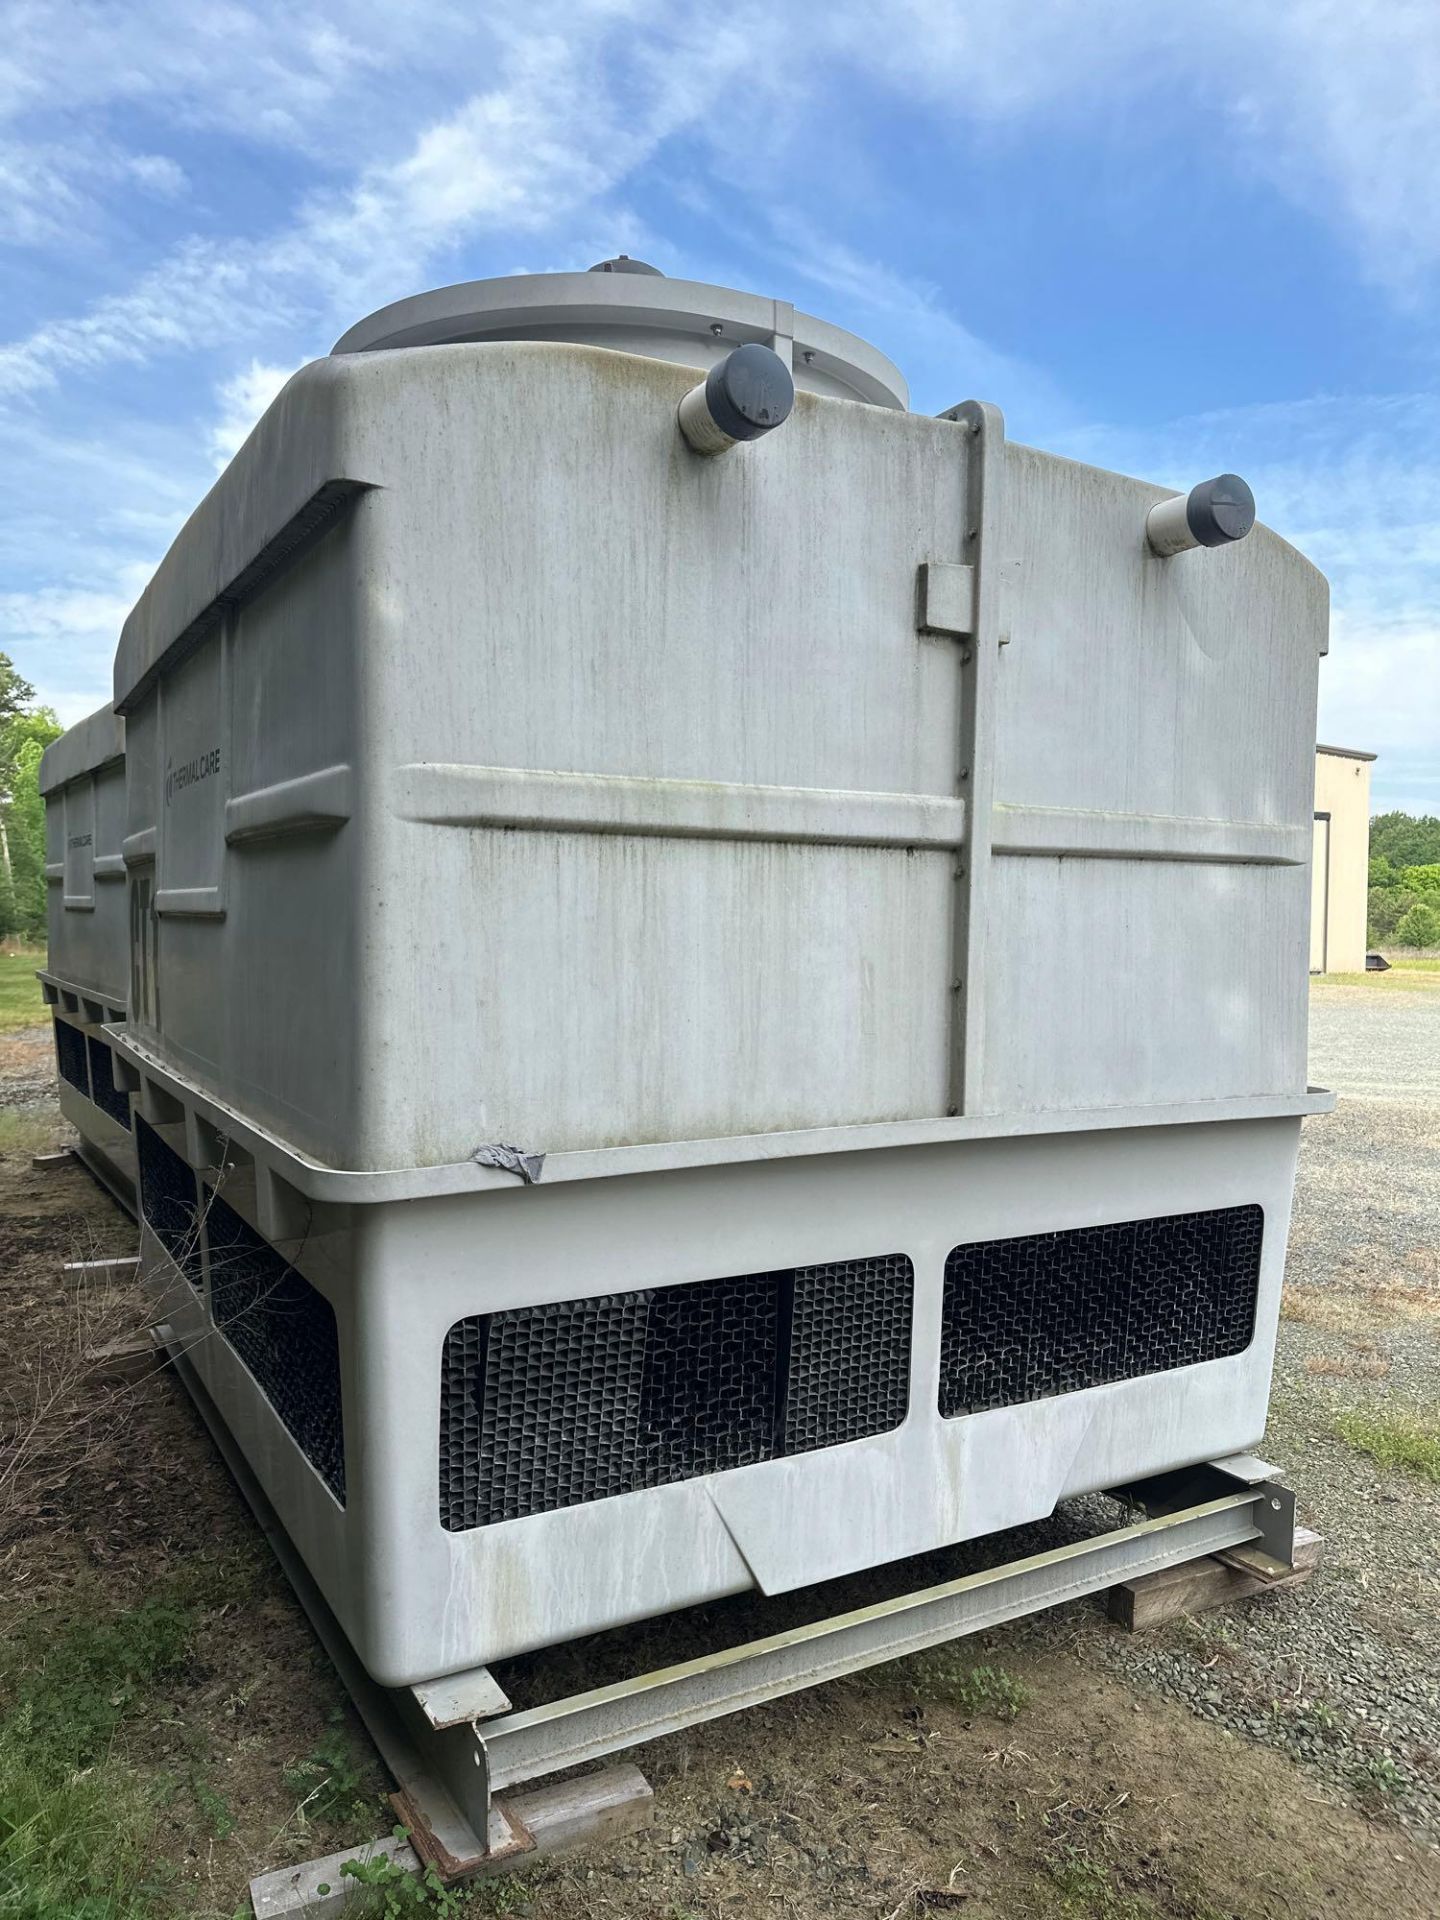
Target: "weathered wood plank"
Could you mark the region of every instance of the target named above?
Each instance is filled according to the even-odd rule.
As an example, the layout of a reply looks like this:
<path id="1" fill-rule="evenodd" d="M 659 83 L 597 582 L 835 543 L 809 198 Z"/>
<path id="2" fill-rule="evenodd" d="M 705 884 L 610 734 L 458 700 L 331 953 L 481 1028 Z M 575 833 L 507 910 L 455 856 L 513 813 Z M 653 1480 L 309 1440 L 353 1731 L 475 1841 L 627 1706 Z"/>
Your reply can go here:
<path id="1" fill-rule="evenodd" d="M 521 1853 L 511 1853 L 481 1873 L 504 1874 L 579 1847 L 613 1839 L 649 1823 L 653 1818 L 653 1791 L 635 1766 L 621 1763 L 596 1774 L 500 1796 L 495 1802 L 513 1826 L 529 1833 L 535 1844 Z M 419 1875 L 423 1863 L 410 1844 L 391 1838 L 255 1877 L 249 1886 L 255 1920 L 336 1920 L 336 1916 L 360 1913 L 366 1888 L 344 1869 L 348 1862 L 390 1861 L 402 1874 Z"/>
<path id="2" fill-rule="evenodd" d="M 502 1797 L 508 1814 L 532 1835 L 537 1853 L 549 1856 L 618 1837 L 652 1823 L 654 1791 L 636 1766 L 624 1762 L 607 1768 L 603 1772 L 510 1793 Z"/>
<path id="3" fill-rule="evenodd" d="M 1144 1631 L 1175 1618 L 1227 1604 L 1259 1593 L 1287 1589 L 1304 1583 L 1320 1563 L 1323 1538 L 1311 1529 L 1296 1529 L 1294 1571 L 1274 1581 L 1234 1569 L 1213 1558 L 1202 1559 L 1119 1584 L 1108 1592 L 1108 1617 L 1130 1631 Z"/>
<path id="4" fill-rule="evenodd" d="M 400 1872 L 414 1876 L 421 1872 L 420 1861 L 408 1844 L 393 1837 L 326 1856 L 296 1867 L 272 1871 L 252 1879 L 249 1888 L 255 1920 L 327 1920 L 362 1908 L 367 1892 L 373 1900 L 373 1891 L 344 1870 L 347 1864 L 389 1860 Z"/>

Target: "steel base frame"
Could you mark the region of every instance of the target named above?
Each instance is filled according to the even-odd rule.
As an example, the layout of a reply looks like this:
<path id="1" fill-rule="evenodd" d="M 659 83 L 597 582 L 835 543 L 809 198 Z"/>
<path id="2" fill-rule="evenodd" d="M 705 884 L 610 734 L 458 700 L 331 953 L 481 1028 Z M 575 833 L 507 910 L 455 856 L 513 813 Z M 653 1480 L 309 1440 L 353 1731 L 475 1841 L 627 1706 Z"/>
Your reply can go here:
<path id="1" fill-rule="evenodd" d="M 1295 1497 L 1263 1462 L 1241 1455 L 1113 1490 L 1147 1517 L 1103 1534 L 517 1713 L 485 1667 L 404 1689 L 382 1689 L 365 1672 L 178 1344 L 162 1326 L 156 1336 L 194 1400 L 397 1784 L 393 1800 L 421 1860 L 448 1882 L 524 1861 L 534 1844 L 524 1825 L 507 1811 L 507 1792 L 548 1775 L 624 1752 L 653 1739 L 1187 1562 L 1220 1554 L 1269 1578 L 1281 1578 L 1293 1565 Z"/>

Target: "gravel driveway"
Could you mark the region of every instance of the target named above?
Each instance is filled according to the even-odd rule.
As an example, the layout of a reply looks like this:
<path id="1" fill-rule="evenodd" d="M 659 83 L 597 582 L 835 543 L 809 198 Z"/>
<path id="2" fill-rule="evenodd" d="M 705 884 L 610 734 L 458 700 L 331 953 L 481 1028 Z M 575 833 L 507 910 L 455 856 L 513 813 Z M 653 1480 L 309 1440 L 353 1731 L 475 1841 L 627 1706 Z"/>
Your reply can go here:
<path id="1" fill-rule="evenodd" d="M 1440 993 L 1318 986 L 1312 992 L 1311 1079 L 1340 1095 L 1336 1113 L 1305 1122 L 1266 1456 L 1281 1465 L 1299 1494 L 1302 1518 L 1326 1536 L 1323 1571 L 1301 1589 L 1196 1618 L 1154 1638 L 1096 1633 L 1091 1651 L 1107 1666 L 1179 1697 L 1206 1718 L 1286 1750 L 1316 1768 L 1328 1785 L 1393 1811 L 1430 1844 L 1440 1845 L 1440 1486 L 1405 1470 L 1385 1470 L 1337 1437 L 1335 1417 L 1349 1408 L 1435 1410 L 1440 1403 Z"/>

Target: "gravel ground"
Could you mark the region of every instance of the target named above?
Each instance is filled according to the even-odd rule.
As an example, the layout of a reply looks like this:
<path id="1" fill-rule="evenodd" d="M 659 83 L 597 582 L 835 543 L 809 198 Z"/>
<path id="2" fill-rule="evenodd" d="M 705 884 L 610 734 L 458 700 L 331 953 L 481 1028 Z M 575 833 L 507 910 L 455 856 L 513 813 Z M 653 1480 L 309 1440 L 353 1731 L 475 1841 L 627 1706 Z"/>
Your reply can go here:
<path id="1" fill-rule="evenodd" d="M 1094 1631 L 1086 1650 L 1112 1670 L 1177 1697 L 1208 1720 L 1288 1752 L 1316 1769 L 1327 1786 L 1393 1812 L 1426 1842 L 1440 1847 L 1440 1486 L 1406 1471 L 1387 1471 L 1337 1437 L 1334 1419 L 1345 1409 L 1435 1411 L 1440 1390 L 1440 994 L 1319 987 L 1312 992 L 1311 1078 L 1341 1096 L 1335 1114 L 1305 1122 L 1270 1426 L 1265 1449 L 1299 1491 L 1302 1518 L 1326 1536 L 1325 1564 L 1304 1588 L 1196 1618 L 1153 1638 Z"/>
<path id="2" fill-rule="evenodd" d="M 53 1108 L 56 1091 L 54 1046 L 51 1026 L 47 1023 L 0 1035 L 0 1110 L 12 1110 L 33 1116 L 48 1115 Z"/>

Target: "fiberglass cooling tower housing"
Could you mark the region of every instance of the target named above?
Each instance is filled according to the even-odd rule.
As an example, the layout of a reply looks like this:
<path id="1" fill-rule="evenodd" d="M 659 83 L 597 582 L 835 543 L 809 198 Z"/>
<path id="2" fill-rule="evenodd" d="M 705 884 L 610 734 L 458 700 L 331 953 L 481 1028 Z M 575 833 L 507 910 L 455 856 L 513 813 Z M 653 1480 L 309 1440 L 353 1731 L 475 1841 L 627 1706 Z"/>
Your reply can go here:
<path id="1" fill-rule="evenodd" d="M 1316 569 L 1265 528 L 1232 475 L 1187 496 L 1010 444 L 992 407 L 916 416 L 897 370 L 870 346 L 777 300 L 668 279 L 620 260 L 607 271 L 480 282 L 408 299 L 365 320 L 289 383 L 185 527 L 123 629 L 114 681 L 127 744 L 125 858 L 135 942 L 128 1024 L 114 1033 L 134 1101 L 147 1271 L 213 1402 L 370 1673 L 395 1686 L 754 1586 L 771 1594 L 1046 1516 L 1060 1498 L 1249 1448 L 1263 1432 L 1300 1119 L 1330 1102 L 1306 1089 L 1307 931 L 1316 691 L 1328 596 Z"/>
<path id="2" fill-rule="evenodd" d="M 124 1022 L 131 960 L 126 864 L 121 854 L 126 820 L 123 722 L 106 706 L 71 728 L 42 755 L 39 783 L 45 806 L 48 957 L 38 979 L 52 1012 L 61 1112 L 79 1133 L 81 1159 L 127 1204 L 133 1204 L 136 1174 L 130 1102 L 106 1027 Z"/>

